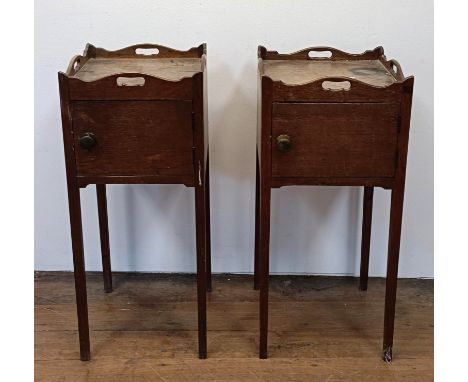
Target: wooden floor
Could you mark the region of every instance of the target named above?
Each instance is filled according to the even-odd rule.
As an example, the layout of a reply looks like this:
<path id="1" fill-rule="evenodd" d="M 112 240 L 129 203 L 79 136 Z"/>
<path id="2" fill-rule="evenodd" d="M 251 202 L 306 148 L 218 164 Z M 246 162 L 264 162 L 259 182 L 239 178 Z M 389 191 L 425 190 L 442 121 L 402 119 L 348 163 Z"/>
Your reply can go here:
<path id="1" fill-rule="evenodd" d="M 433 381 L 433 282 L 429 280 L 415 280 L 403 279 L 399 281 L 394 352 L 394 362 L 386 365 L 380 358 L 382 340 L 384 279 L 370 279 L 368 292 L 359 292 L 357 279 L 332 277 L 300 277 L 272 276 L 270 296 L 269 360 L 258 360 L 258 292 L 252 289 L 252 276 L 214 275 L 213 291 L 208 298 L 208 360 L 198 360 L 197 355 L 196 288 L 194 275 L 114 274 L 114 293 L 105 294 L 100 274 L 88 274 L 88 295 L 91 337 L 91 362 L 80 362 L 72 273 L 35 273 L 35 381 L 253 381 Z"/>

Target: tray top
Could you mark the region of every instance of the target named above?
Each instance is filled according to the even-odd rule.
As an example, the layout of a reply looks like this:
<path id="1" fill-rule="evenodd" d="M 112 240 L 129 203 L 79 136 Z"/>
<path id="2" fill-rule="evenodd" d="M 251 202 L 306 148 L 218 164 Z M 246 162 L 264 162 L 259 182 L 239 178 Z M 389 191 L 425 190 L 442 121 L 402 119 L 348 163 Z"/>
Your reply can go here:
<path id="1" fill-rule="evenodd" d="M 397 81 L 394 75 L 384 66 L 380 60 L 293 60 L 262 60 L 263 70 L 262 75 L 270 77 L 273 81 L 281 81 L 286 84 L 293 85 L 297 85 L 311 82 L 326 77 L 346 77 L 358 80 L 370 85 L 377 86 L 388 86 Z"/>
<path id="2" fill-rule="evenodd" d="M 86 81 L 94 81 L 111 75 L 131 73 L 139 73 L 173 81 L 178 81 L 186 77 L 190 77 L 199 72 L 203 71 L 202 58 L 157 58 L 153 59 L 145 58 L 90 58 L 70 77 Z"/>

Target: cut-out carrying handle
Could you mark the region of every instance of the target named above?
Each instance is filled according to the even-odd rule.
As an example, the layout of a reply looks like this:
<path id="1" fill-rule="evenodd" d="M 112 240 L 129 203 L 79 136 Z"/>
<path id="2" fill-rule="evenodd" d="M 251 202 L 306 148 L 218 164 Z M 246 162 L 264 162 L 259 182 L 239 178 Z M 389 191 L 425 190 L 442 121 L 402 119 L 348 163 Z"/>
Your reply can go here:
<path id="1" fill-rule="evenodd" d="M 142 58 L 149 57 L 155 57 L 160 55 L 164 55 L 172 50 L 161 45 L 148 43 L 144 43 L 142 44 L 138 44 L 134 45 L 115 51 L 107 51 L 106 54 L 120 54 L 137 56 Z M 105 50 L 102 48 L 101 52 Z"/>
<path id="2" fill-rule="evenodd" d="M 84 56 L 80 55 L 75 55 L 71 60 L 68 66 L 66 71 L 67 75 L 73 75 L 81 68 L 84 63 L 84 62 L 86 59 Z"/>
<path id="3" fill-rule="evenodd" d="M 116 78 L 116 82 L 117 86 L 144 86 L 146 81 L 144 77 L 138 76 L 120 76 Z"/>
<path id="4" fill-rule="evenodd" d="M 134 54 L 138 56 L 157 56 L 162 52 L 166 50 L 170 50 L 171 49 L 157 44 L 146 43 L 144 44 L 138 44 L 130 47 L 128 48 L 133 49 Z"/>
<path id="5" fill-rule="evenodd" d="M 388 63 L 390 68 L 397 77 L 398 78 L 404 78 L 403 72 L 401 67 L 399 63 L 396 60 L 392 59 L 388 61 Z"/>
<path id="6" fill-rule="evenodd" d="M 332 78 L 321 81 L 321 85 L 322 89 L 329 91 L 349 91 L 351 88 L 351 83 L 349 80 L 343 79 L 333 79 Z"/>
<path id="7" fill-rule="evenodd" d="M 136 55 L 149 56 L 157 56 L 159 53 L 159 49 L 157 48 L 135 48 L 135 53 Z"/>
<path id="8" fill-rule="evenodd" d="M 123 49 L 126 49 L 133 50 L 134 54 L 139 55 L 145 56 L 158 55 L 160 52 L 169 51 L 173 49 L 160 45 L 151 43 L 144 43 L 142 44 L 137 44 Z"/>
<path id="9" fill-rule="evenodd" d="M 333 59 L 334 54 L 334 50 L 333 48 L 323 47 L 315 47 L 307 50 L 306 49 L 306 54 L 308 59 L 316 60 L 325 59 Z"/>

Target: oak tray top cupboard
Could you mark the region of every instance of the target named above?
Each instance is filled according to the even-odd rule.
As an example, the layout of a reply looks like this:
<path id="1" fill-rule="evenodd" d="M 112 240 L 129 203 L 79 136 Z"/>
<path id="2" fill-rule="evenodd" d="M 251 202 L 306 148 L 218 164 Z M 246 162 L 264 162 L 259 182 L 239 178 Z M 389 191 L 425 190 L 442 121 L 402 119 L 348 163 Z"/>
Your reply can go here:
<path id="1" fill-rule="evenodd" d="M 210 234 L 209 221 L 209 174 L 206 79 L 206 43 L 185 51 L 181 51 L 154 44 L 141 44 L 114 51 L 110 51 L 87 44 L 84 54 L 73 57 L 65 73 L 59 72 L 60 95 L 71 229 L 81 360 L 90 360 L 90 349 L 85 271 L 81 220 L 80 189 L 90 184 L 96 184 L 105 292 L 112 292 L 112 284 L 107 215 L 106 184 L 182 184 L 195 189 L 199 357 L 206 358 L 206 291 L 211 289 Z"/>
<path id="2" fill-rule="evenodd" d="M 374 186 L 391 190 L 391 206 L 384 325 L 383 358 L 390 363 L 392 359 L 396 290 L 408 142 L 414 77 L 405 77 L 399 64 L 394 60 L 387 60 L 381 47 L 358 54 L 351 54 L 329 47 L 308 48 L 291 54 L 283 54 L 258 47 L 259 71 L 257 155 L 255 274 L 255 288 L 260 290 L 260 358 L 267 358 L 269 245 L 270 235 L 270 202 L 271 188 L 294 185 L 364 186 L 360 289 L 367 289 L 373 194 Z"/>

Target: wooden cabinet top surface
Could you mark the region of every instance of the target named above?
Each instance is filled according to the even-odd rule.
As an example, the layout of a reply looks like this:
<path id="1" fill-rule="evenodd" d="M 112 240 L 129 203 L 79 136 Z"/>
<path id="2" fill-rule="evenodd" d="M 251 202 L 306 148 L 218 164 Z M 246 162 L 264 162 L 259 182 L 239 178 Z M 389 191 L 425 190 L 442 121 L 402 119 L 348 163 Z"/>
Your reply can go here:
<path id="1" fill-rule="evenodd" d="M 374 86 L 389 86 L 397 80 L 391 72 L 378 60 L 342 60 L 338 61 L 324 60 L 270 60 L 263 63 L 263 75 L 270 77 L 273 81 L 281 81 L 286 84 L 294 85 L 306 83 L 327 77 L 345 77 L 355 79 Z"/>
<path id="2" fill-rule="evenodd" d="M 140 44 L 113 51 L 99 48 L 87 43 L 83 55 L 74 56 L 71 60 L 65 74 L 69 79 L 77 79 L 86 82 L 93 82 L 104 78 L 121 74 L 140 74 L 170 81 L 179 81 L 185 78 L 192 77 L 197 73 L 204 71 L 206 55 L 206 44 L 182 51 L 155 44 Z"/>
<path id="3" fill-rule="evenodd" d="M 401 67 L 396 60 L 387 60 L 381 47 L 358 54 L 347 53 L 331 47 L 313 47 L 289 54 L 283 54 L 276 51 L 269 51 L 261 45 L 258 50 L 260 76 L 267 77 L 276 82 L 281 82 L 286 85 L 303 85 L 328 78 L 359 81 L 364 84 L 384 88 L 405 80 Z"/>
<path id="4" fill-rule="evenodd" d="M 173 81 L 177 81 L 203 71 L 202 66 L 202 60 L 199 58 L 135 58 L 89 58 L 71 77 L 86 81 L 94 81 L 112 75 L 126 73 L 135 73 L 144 74 Z"/>

